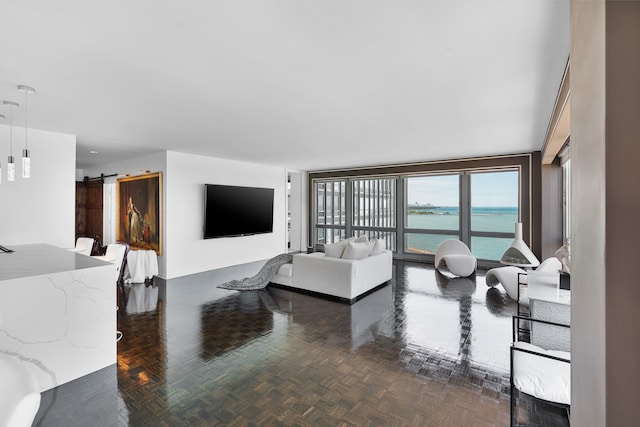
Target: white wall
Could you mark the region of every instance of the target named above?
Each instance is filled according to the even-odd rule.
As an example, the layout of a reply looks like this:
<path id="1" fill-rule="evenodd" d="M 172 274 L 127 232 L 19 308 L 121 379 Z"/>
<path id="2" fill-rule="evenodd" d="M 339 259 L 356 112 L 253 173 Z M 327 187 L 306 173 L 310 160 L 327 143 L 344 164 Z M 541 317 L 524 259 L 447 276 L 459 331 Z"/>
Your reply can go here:
<path id="1" fill-rule="evenodd" d="M 637 184 L 640 180 L 640 147 L 638 143 L 640 107 L 640 52 L 632 41 L 640 39 L 640 2 L 622 1 L 588 1 L 572 0 L 571 5 L 571 222 L 572 277 L 571 316 L 571 424 L 579 426 L 625 426 L 640 425 L 640 406 L 637 399 L 640 394 L 640 312 L 638 308 L 640 289 L 636 267 L 640 254 L 638 213 L 640 209 L 640 191 Z"/>
<path id="2" fill-rule="evenodd" d="M 167 165 L 165 177 L 165 239 L 166 279 L 173 278 L 228 266 L 236 265 L 269 258 L 286 251 L 286 198 L 287 170 L 281 168 L 167 151 Z M 239 237 L 211 239 L 203 240 L 204 204 L 204 183 L 274 188 L 274 222 L 273 233 Z"/>
<path id="3" fill-rule="evenodd" d="M 6 182 L 7 158 L 9 150 L 9 126 L 0 125 L 0 162 L 2 166 L 2 182 L 0 186 L 0 245 L 10 245 L 32 243 L 46 243 L 61 247 L 73 247 L 75 235 L 75 181 L 76 137 L 72 135 L 29 129 L 28 144 L 31 156 L 31 178 L 25 180 L 21 176 L 21 159 L 24 142 L 24 128 L 13 126 L 13 153 L 16 164 L 16 182 Z"/>
<path id="4" fill-rule="evenodd" d="M 606 283 L 605 255 L 606 217 L 605 182 L 606 178 L 605 161 L 605 35 L 605 2 L 586 2 L 573 0 L 571 4 L 571 95 L 572 99 L 571 116 L 571 229 L 572 275 L 571 336 L 572 359 L 571 364 L 571 424 L 581 426 L 606 426 L 605 315 Z"/>
<path id="5" fill-rule="evenodd" d="M 640 209 L 640 189 L 637 184 L 640 180 L 640 145 L 637 140 L 640 133 L 640 80 L 640 49 L 629 40 L 640 40 L 640 2 L 618 1 L 606 1 L 606 52 L 605 73 L 606 77 L 605 126 L 606 130 L 603 142 L 605 147 L 606 203 L 605 269 L 606 273 L 605 295 L 606 392 L 606 426 L 623 426 L 640 425 L 640 406 L 637 401 L 640 394 L 640 335 L 638 331 L 640 324 L 638 273 L 635 268 L 640 257 L 638 242 L 640 227 L 638 216 Z"/>
<path id="6" fill-rule="evenodd" d="M 288 171 L 291 186 L 290 195 L 288 199 L 288 208 L 291 219 L 291 225 L 289 239 L 290 245 L 289 252 L 302 251 L 306 251 L 307 234 L 306 231 L 306 213 L 308 210 L 307 206 L 306 187 L 306 172 L 300 172 Z"/>
<path id="7" fill-rule="evenodd" d="M 116 174 L 135 174 L 139 171 L 163 172 L 163 255 L 158 258 L 159 276 L 168 279 L 210 270 L 269 258 L 279 253 L 286 252 L 286 169 L 174 152 L 161 152 L 150 155 L 121 161 L 81 171 L 87 177 Z M 203 213 L 203 187 L 205 183 L 213 183 L 248 186 L 269 187 L 275 189 L 274 213 L 274 232 L 262 235 L 204 240 L 202 236 Z"/>

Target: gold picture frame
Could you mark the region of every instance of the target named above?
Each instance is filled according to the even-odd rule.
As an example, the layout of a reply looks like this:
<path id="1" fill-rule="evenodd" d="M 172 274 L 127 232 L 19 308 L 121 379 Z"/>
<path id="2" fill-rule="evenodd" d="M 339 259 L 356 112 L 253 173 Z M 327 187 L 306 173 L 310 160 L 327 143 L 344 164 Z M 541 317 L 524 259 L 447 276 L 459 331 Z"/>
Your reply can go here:
<path id="1" fill-rule="evenodd" d="M 162 255 L 163 247 L 162 212 L 163 208 L 162 199 L 162 171 L 143 175 L 134 176 L 117 179 L 116 188 L 116 204 L 117 208 L 116 229 L 116 240 L 128 243 L 133 250 L 154 250 L 158 256 Z"/>

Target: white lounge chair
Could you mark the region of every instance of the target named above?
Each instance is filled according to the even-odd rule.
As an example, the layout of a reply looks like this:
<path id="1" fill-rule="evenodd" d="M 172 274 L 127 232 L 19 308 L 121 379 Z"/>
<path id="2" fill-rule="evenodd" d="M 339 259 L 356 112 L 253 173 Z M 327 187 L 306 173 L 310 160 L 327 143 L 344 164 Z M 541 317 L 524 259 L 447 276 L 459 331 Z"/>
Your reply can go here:
<path id="1" fill-rule="evenodd" d="M 468 277 L 475 273 L 477 265 L 477 261 L 476 257 L 472 255 L 466 244 L 459 240 L 455 239 L 448 239 L 440 243 L 436 250 L 434 263 L 436 270 L 443 272 L 448 272 L 455 276 L 462 277 Z"/>
<path id="2" fill-rule="evenodd" d="M 526 279 L 526 270 L 519 267 L 509 266 L 490 269 L 487 273 L 485 279 L 487 286 L 493 287 L 502 284 L 508 296 L 512 299 L 519 302 L 520 305 L 529 306 L 529 301 L 527 296 Z M 560 273 L 562 266 L 561 262 L 556 257 L 551 257 L 544 260 L 535 271 L 543 273 Z M 525 277 L 518 278 L 518 274 L 523 274 Z M 520 281 L 520 289 L 517 288 Z"/>

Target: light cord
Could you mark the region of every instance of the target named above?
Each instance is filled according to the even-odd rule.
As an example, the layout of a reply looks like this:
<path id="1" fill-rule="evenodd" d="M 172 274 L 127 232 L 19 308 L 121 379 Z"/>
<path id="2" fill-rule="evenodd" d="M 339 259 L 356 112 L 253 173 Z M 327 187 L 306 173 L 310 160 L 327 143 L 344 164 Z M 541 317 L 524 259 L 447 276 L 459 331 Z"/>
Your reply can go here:
<path id="1" fill-rule="evenodd" d="M 28 98 L 28 91 L 25 90 L 25 150 L 29 149 L 28 148 L 27 141 L 28 119 L 28 104 L 27 106 Z"/>
<path id="2" fill-rule="evenodd" d="M 12 127 L 13 119 L 13 105 L 11 105 L 10 108 L 10 151 L 9 155 L 12 157 L 12 148 L 13 130 L 13 125 Z"/>

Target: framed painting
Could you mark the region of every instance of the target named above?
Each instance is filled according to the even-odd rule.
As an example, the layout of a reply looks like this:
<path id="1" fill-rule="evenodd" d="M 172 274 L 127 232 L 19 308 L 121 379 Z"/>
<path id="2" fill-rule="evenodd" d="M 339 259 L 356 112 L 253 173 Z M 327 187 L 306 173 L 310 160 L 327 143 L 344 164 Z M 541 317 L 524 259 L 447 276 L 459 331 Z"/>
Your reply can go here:
<path id="1" fill-rule="evenodd" d="M 163 244 L 162 227 L 162 172 L 128 177 L 118 179 L 116 185 L 117 208 L 116 229 L 116 240 L 128 243 L 133 250 L 154 250 L 158 256 L 162 255 Z"/>

